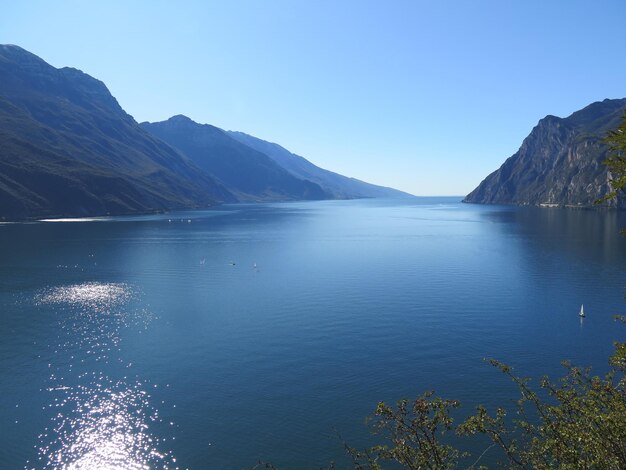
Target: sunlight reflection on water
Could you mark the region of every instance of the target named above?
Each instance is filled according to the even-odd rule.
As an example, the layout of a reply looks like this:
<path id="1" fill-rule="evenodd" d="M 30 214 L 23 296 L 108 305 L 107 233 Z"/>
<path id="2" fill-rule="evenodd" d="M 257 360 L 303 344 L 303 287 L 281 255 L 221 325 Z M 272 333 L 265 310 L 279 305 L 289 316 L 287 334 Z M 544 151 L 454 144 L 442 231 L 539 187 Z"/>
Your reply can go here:
<path id="1" fill-rule="evenodd" d="M 128 300 L 133 293 L 129 286 L 119 283 L 99 283 L 93 282 L 69 286 L 53 288 L 38 297 L 42 303 L 64 303 L 82 306 L 91 308 L 97 311 L 101 311 L 124 302 Z"/>
<path id="2" fill-rule="evenodd" d="M 113 361 L 125 363 L 120 355 L 121 329 L 131 326 L 146 327 L 153 317 L 150 311 L 133 309 L 128 303 L 137 294 L 126 284 L 92 282 L 44 290 L 34 298 L 37 305 L 59 306 L 59 345 L 51 345 L 58 360 L 49 364 L 50 371 L 48 391 L 53 397 L 47 407 L 56 413 L 52 419 L 52 425 L 39 436 L 39 459 L 44 468 L 83 469 L 125 469 L 174 468 L 176 460 L 170 453 L 157 450 L 161 440 L 149 433 L 149 423 L 162 422 L 156 409 L 151 404 L 147 381 L 137 377 L 133 379 L 126 376 L 115 379 L 103 372 L 100 366 Z"/>
<path id="3" fill-rule="evenodd" d="M 47 457 L 47 466 L 54 468 L 99 469 L 118 468 L 140 469 L 150 468 L 150 464 L 162 461 L 166 456 L 155 449 L 156 439 L 149 434 L 147 421 L 158 419 L 158 413 L 149 405 L 147 392 L 142 389 L 142 383 L 130 384 L 122 381 L 107 384 L 107 379 L 98 378 L 98 382 L 94 382 L 89 386 L 79 386 L 64 390 L 62 396 L 54 401 L 60 410 L 54 419 L 55 425 L 52 433 L 55 437 L 50 443 L 40 448 L 40 454 Z M 44 434 L 41 439 L 50 437 Z"/>

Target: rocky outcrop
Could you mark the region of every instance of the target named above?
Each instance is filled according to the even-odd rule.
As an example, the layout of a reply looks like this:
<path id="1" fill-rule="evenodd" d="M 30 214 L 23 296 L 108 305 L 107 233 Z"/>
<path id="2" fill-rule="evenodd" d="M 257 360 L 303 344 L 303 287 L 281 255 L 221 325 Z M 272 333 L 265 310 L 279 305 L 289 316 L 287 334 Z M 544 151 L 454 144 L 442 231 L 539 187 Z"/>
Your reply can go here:
<path id="1" fill-rule="evenodd" d="M 519 150 L 497 170 L 485 178 L 476 189 L 466 196 L 463 202 L 487 204 L 509 204 L 522 205 L 592 207 L 594 202 L 609 192 L 611 176 L 603 162 L 607 157 L 607 146 L 602 142 L 608 131 L 619 125 L 626 107 L 626 99 L 612 100 L 607 99 L 590 105 L 566 118 L 548 116 L 542 119 L 523 142 Z M 626 207 L 624 197 L 604 204 L 609 206 Z"/>

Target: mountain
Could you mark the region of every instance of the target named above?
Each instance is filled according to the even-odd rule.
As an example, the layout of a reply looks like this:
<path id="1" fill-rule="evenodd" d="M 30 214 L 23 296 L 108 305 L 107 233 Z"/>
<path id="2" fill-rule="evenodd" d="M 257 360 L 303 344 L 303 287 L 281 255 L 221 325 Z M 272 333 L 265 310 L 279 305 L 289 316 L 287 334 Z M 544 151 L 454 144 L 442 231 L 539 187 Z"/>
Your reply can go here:
<path id="1" fill-rule="evenodd" d="M 143 130 L 121 107 L 102 82 L 74 68 L 54 68 L 38 57 L 17 46 L 1 45 L 0 50 L 0 218 L 13 219 L 60 216 L 76 216 L 132 213 L 207 206 L 220 201 L 234 201 L 236 197 L 180 153 Z"/>
<path id="2" fill-rule="evenodd" d="M 506 160 L 500 168 L 485 178 L 476 189 L 466 196 L 464 202 L 471 203 L 590 207 L 594 201 L 609 193 L 611 176 L 602 162 L 607 156 L 607 147 L 602 141 L 608 131 L 617 127 L 621 121 L 626 105 L 626 99 L 608 99 L 590 105 L 564 119 L 550 115 L 540 120 L 515 154 Z M 625 198 L 609 202 L 611 206 L 626 207 Z"/>
<path id="3" fill-rule="evenodd" d="M 229 133 L 209 125 L 200 125 L 183 116 L 176 116 L 164 122 L 139 124 L 125 112 L 103 83 L 77 69 L 66 67 L 57 69 L 35 55 L 17 46 L 0 44 L 0 220 L 110 215 L 205 207 L 221 202 L 409 196 L 398 191 L 369 184 L 324 170 L 276 145 L 239 133 Z"/>
<path id="4" fill-rule="evenodd" d="M 341 175 L 318 167 L 304 158 L 291 152 L 277 144 L 265 141 L 241 132 L 228 131 L 228 135 L 242 143 L 270 157 L 279 165 L 296 177 L 308 180 L 318 184 L 329 194 L 334 198 L 339 199 L 386 197 L 390 198 L 413 197 L 409 194 L 393 189 L 375 185 Z"/>
<path id="5" fill-rule="evenodd" d="M 219 128 L 206 124 L 199 124 L 184 116 L 178 115 L 165 121 L 152 123 L 146 122 L 140 124 L 143 129 L 179 150 L 188 157 L 200 168 L 220 181 L 241 201 L 264 201 L 318 199 L 325 199 L 330 197 L 318 184 L 297 177 L 284 169 L 266 155 L 238 141 Z"/>

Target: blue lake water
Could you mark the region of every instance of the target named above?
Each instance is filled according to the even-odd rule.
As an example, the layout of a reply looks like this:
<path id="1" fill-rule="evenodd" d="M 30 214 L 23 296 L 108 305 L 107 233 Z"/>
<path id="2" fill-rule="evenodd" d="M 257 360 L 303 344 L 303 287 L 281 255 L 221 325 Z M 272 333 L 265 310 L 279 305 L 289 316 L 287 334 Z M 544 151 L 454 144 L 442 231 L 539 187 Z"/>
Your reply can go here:
<path id="1" fill-rule="evenodd" d="M 626 329 L 611 319 L 625 308 L 626 240 L 618 233 L 626 224 L 626 213 L 465 205 L 456 198 L 422 198 L 410 201 L 366 200 L 223 206 L 213 210 L 76 222 L 48 222 L 0 225 L 0 467 L 5 468 L 147 468 L 238 469 L 251 467 L 259 459 L 269 460 L 282 469 L 317 469 L 333 460 L 346 469 L 341 438 L 357 448 L 373 443 L 364 422 L 379 401 L 414 397 L 428 389 L 461 400 L 467 413 L 478 403 L 505 404 L 514 396 L 513 385 L 482 359 L 491 356 L 513 365 L 521 375 L 560 374 L 562 358 L 603 371 L 614 340 L 626 338 Z M 582 322 L 577 315 L 582 302 L 588 315 Z"/>

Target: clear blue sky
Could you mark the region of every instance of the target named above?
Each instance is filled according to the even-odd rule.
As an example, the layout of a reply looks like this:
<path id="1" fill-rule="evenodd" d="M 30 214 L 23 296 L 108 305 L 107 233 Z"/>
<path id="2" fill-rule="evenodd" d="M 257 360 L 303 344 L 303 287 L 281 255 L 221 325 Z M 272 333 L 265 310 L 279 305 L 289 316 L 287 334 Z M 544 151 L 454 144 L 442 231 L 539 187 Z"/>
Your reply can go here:
<path id="1" fill-rule="evenodd" d="M 3 1 L 0 16 L 0 42 L 20 45 L 57 67 L 74 66 L 104 81 L 123 107 L 139 121 L 158 121 L 182 113 L 197 121 L 244 132 L 276 142 L 326 168 L 375 183 L 392 186 L 419 195 L 459 195 L 467 193 L 517 149 L 538 120 L 547 114 L 565 116 L 597 99 L 626 97 L 625 1 L 506 1 L 422 1 L 272 0 L 211 2 L 205 1 Z"/>

